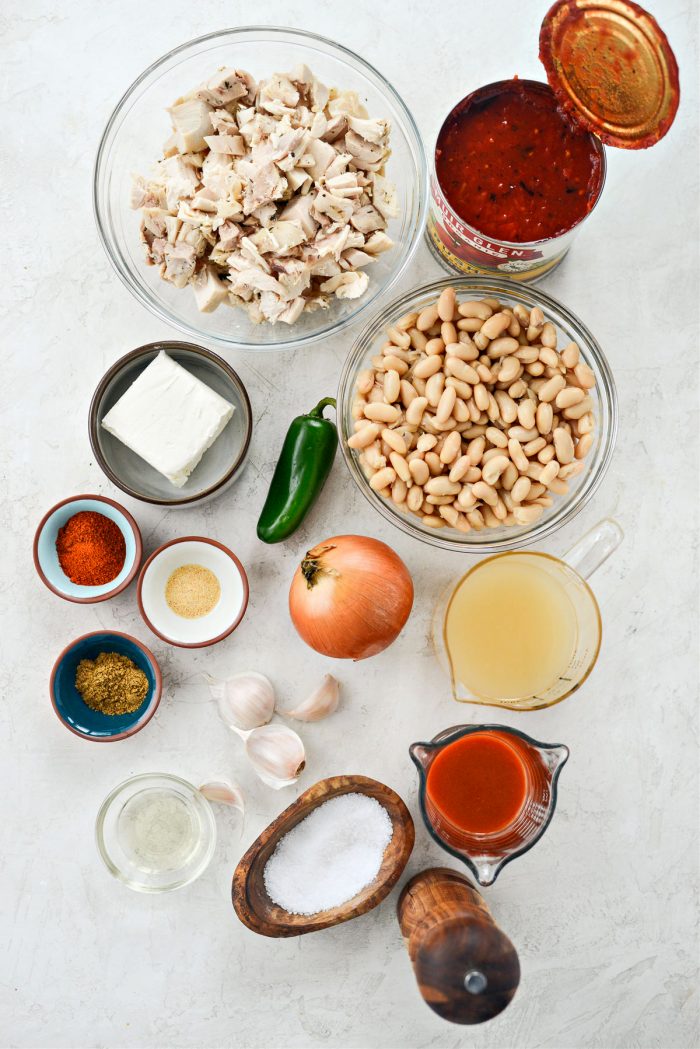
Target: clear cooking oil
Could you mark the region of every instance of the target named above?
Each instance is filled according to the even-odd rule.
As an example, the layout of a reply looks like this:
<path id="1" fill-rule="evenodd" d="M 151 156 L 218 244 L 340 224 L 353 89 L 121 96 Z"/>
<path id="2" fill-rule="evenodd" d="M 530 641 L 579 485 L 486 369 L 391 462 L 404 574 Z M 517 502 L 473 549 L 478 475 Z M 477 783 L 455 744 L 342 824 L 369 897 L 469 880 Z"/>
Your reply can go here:
<path id="1" fill-rule="evenodd" d="M 198 812 L 187 798 L 174 791 L 161 788 L 147 788 L 135 794 L 127 800 L 118 817 L 117 831 L 123 850 L 136 867 L 147 873 L 175 870 L 185 867 L 198 848 L 202 831 Z"/>

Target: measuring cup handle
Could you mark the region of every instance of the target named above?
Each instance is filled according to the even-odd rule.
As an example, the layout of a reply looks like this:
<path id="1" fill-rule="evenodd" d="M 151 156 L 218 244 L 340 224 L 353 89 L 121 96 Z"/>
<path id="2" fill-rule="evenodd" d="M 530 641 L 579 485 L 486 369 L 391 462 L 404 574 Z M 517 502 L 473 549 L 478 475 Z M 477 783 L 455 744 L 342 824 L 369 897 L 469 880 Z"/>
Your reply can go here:
<path id="1" fill-rule="evenodd" d="M 577 543 L 564 556 L 564 561 L 577 572 L 584 579 L 588 579 L 607 559 L 617 549 L 624 537 L 624 532 L 618 522 L 609 518 L 603 520 L 596 525 Z"/>

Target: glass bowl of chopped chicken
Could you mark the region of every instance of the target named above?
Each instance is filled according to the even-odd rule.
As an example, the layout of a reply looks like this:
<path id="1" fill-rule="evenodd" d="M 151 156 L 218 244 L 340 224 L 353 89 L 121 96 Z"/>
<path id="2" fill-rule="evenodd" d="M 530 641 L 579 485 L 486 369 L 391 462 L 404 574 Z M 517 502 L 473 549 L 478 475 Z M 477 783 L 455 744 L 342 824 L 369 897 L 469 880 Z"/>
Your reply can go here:
<path id="1" fill-rule="evenodd" d="M 247 27 L 212 33 L 178 47 L 155 62 L 129 88 L 110 117 L 99 146 L 94 175 L 94 205 L 99 234 L 109 258 L 122 281 L 147 309 L 190 336 L 230 348 L 290 348 L 328 337 L 356 320 L 395 284 L 415 251 L 424 225 L 427 197 L 427 169 L 420 136 L 411 114 L 393 87 L 368 63 L 344 47 L 308 32 L 273 27 Z"/>
<path id="2" fill-rule="evenodd" d="M 601 347 L 586 326 L 562 304 L 538 288 L 529 288 L 507 278 L 467 277 L 442 279 L 412 290 L 386 306 L 361 331 L 344 365 L 338 391 L 338 425 L 342 452 L 353 479 L 374 508 L 403 532 L 439 548 L 483 554 L 494 553 L 542 541 L 582 509 L 597 490 L 611 461 L 617 432 L 618 408 L 614 379 Z"/>

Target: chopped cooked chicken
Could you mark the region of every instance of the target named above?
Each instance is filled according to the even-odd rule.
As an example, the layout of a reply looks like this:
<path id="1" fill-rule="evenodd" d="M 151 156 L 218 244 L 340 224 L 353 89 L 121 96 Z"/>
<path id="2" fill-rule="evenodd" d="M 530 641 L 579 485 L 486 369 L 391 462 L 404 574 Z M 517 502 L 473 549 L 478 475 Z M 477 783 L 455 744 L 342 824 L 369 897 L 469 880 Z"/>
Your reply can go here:
<path id="1" fill-rule="evenodd" d="M 390 218 L 397 217 L 399 213 L 397 196 L 395 186 L 384 177 L 378 174 L 373 174 L 372 179 L 374 188 L 373 197 L 374 202 L 377 208 L 385 218 Z"/>
<path id="2" fill-rule="evenodd" d="M 213 106 L 222 107 L 242 98 L 252 102 L 255 95 L 256 86 L 254 81 L 248 73 L 227 68 L 222 68 L 211 78 L 193 92 L 194 98 L 202 100 Z"/>
<path id="3" fill-rule="evenodd" d="M 163 265 L 161 271 L 163 278 L 172 282 L 176 287 L 181 288 L 185 287 L 194 273 L 196 262 L 196 252 L 193 246 L 184 242 L 178 242 L 173 245 L 166 243 L 163 249 Z"/>
<path id="4" fill-rule="evenodd" d="M 360 297 L 367 288 L 369 279 L 367 275 L 363 273 L 349 271 L 330 278 L 321 285 L 321 291 L 334 291 L 337 297 L 350 299 Z"/>
<path id="5" fill-rule="evenodd" d="M 191 99 L 177 103 L 168 110 L 174 128 L 175 140 L 173 144 L 181 154 L 193 152 L 207 147 L 205 136 L 211 129 L 210 115 L 213 109 L 207 103 L 198 99 Z"/>
<path id="6" fill-rule="evenodd" d="M 191 281 L 198 309 L 202 312 L 213 312 L 216 308 L 227 300 L 229 291 L 227 285 L 222 282 L 215 267 L 211 265 L 207 265 L 194 275 Z"/>
<path id="7" fill-rule="evenodd" d="M 373 205 L 368 204 L 354 212 L 350 220 L 352 225 L 361 233 L 366 234 L 378 230 L 382 230 L 386 224 L 382 214 Z"/>
<path id="8" fill-rule="evenodd" d="M 346 134 L 344 139 L 345 147 L 351 155 L 356 166 L 366 170 L 376 170 L 382 165 L 387 153 L 386 147 L 379 144 L 372 143 L 365 139 L 351 128 Z"/>
<path id="9" fill-rule="evenodd" d="M 366 240 L 364 246 L 365 251 L 373 255 L 377 255 L 389 250 L 393 247 L 393 242 L 383 231 L 375 231 Z"/>
<path id="10" fill-rule="evenodd" d="M 198 309 L 209 313 L 223 303 L 246 310 L 253 323 L 295 323 L 304 311 L 328 308 L 332 295 L 340 299 L 360 298 L 370 283 L 365 268 L 394 244 L 386 232 L 388 221 L 399 214 L 396 190 L 384 174 L 389 153 L 390 122 L 369 115 L 356 92 L 324 87 L 305 65 L 286 73 L 276 73 L 258 83 L 245 71 L 224 67 L 168 109 L 173 129 L 152 177 L 134 176 L 130 206 L 141 211 L 141 236 L 148 263 L 159 266 L 162 278 L 181 288 L 191 283 Z"/>

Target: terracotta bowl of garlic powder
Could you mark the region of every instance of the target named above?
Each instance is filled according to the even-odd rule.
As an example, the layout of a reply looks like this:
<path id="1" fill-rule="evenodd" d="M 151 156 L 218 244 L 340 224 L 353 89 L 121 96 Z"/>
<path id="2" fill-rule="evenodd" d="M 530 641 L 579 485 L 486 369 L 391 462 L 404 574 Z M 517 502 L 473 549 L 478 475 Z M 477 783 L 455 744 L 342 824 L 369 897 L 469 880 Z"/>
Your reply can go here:
<path id="1" fill-rule="evenodd" d="M 149 556 L 140 573 L 137 585 L 137 601 L 144 622 L 157 637 L 171 645 L 184 648 L 201 648 L 216 644 L 232 634 L 243 619 L 249 599 L 248 579 L 243 565 L 233 552 L 217 541 L 206 537 L 186 536 L 165 543 Z"/>

